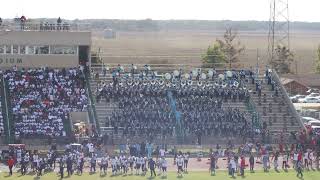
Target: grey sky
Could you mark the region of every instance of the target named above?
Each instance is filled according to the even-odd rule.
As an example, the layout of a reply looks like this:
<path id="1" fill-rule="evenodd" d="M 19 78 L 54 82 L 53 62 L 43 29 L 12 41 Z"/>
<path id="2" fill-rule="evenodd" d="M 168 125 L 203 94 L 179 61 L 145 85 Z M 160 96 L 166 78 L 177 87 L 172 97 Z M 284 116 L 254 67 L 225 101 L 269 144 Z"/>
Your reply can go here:
<path id="1" fill-rule="evenodd" d="M 270 0 L 49 0 L 1 0 L 1 4 L 0 17 L 7 18 L 24 15 L 31 18 L 36 18 L 40 17 L 49 18 L 55 18 L 59 16 L 68 19 L 128 19 L 144 19 L 148 18 L 157 19 L 190 19 L 213 20 L 269 20 L 269 6 Z M 291 21 L 299 21 L 320 22 L 320 14 L 318 10 L 320 6 L 320 0 L 289 0 L 290 16 Z"/>

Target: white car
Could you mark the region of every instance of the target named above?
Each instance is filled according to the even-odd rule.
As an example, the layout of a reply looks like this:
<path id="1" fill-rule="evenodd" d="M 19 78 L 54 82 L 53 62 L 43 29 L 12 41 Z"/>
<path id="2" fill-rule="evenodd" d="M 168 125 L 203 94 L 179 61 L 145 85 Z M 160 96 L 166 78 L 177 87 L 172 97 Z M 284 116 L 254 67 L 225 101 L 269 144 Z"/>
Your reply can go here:
<path id="1" fill-rule="evenodd" d="M 307 125 L 311 127 L 312 129 L 316 128 L 320 128 L 320 120 L 314 120 L 307 122 Z"/>
<path id="2" fill-rule="evenodd" d="M 318 89 L 316 89 L 312 88 L 308 90 L 307 93 L 320 93 L 320 90 Z"/>
<path id="3" fill-rule="evenodd" d="M 320 121 L 320 120 L 310 117 L 301 117 L 302 122 L 307 125 L 308 122 L 313 121 Z"/>
<path id="4" fill-rule="evenodd" d="M 320 93 L 312 93 L 306 96 L 307 97 L 320 97 Z"/>
<path id="5" fill-rule="evenodd" d="M 307 97 L 304 95 L 294 95 L 296 96 L 292 96 L 291 95 L 290 100 L 294 103 L 298 102 L 299 99 Z"/>
<path id="6" fill-rule="evenodd" d="M 307 98 L 302 98 L 298 99 L 298 102 L 301 103 L 320 103 L 320 98 L 314 97 L 305 97 Z"/>

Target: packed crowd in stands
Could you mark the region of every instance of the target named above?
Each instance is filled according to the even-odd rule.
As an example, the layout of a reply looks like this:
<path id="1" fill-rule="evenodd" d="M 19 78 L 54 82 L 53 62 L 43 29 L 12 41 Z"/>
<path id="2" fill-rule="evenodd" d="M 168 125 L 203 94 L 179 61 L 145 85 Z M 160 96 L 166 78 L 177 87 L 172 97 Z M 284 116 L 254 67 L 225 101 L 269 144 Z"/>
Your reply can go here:
<path id="1" fill-rule="evenodd" d="M 8 81 L 12 111 L 12 118 L 15 123 L 14 127 L 15 135 L 19 137 L 22 136 L 66 136 L 66 130 L 64 127 L 64 123 L 68 123 L 69 119 L 69 112 L 74 111 L 82 111 L 86 110 L 88 100 L 86 94 L 83 74 L 79 68 L 63 69 L 38 68 L 36 69 L 18 69 L 15 67 L 12 69 L 4 71 L 4 78 Z"/>
<path id="2" fill-rule="evenodd" d="M 173 135 L 176 122 L 181 119 L 186 134 L 230 136 L 245 136 L 249 134 L 251 129 L 251 119 L 246 119 L 246 113 L 236 108 L 227 107 L 223 107 L 223 103 L 228 102 L 235 102 L 246 103 L 249 99 L 249 91 L 245 85 L 255 76 L 249 71 L 224 71 L 222 75 L 218 75 L 214 69 L 211 71 L 212 79 L 211 77 L 206 80 L 201 79 L 201 72 L 194 73 L 190 72 L 189 77 L 185 80 L 179 75 L 173 73 L 163 78 L 156 78 L 153 72 L 148 68 L 136 75 L 132 69 L 130 75 L 124 74 L 119 66 L 112 73 L 113 82 L 107 82 L 102 81 L 97 85 L 96 93 L 98 102 L 104 99 L 109 103 L 111 101 L 118 104 L 118 109 L 114 110 L 111 116 L 106 118 L 106 126 L 113 127 L 116 132 L 119 127 L 124 127 L 124 135 L 138 135 L 142 134 L 147 136 L 154 135 Z M 106 71 L 103 71 L 103 76 L 106 76 Z M 172 98 L 168 95 L 172 92 Z M 95 76 L 98 78 L 99 74 Z"/>

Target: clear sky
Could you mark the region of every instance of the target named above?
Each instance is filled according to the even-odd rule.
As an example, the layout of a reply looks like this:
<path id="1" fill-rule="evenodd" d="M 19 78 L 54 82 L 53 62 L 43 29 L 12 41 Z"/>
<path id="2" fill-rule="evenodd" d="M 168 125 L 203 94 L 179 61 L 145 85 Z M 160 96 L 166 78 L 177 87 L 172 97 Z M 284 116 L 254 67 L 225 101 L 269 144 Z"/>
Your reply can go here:
<path id="1" fill-rule="evenodd" d="M 59 16 L 65 19 L 144 19 L 148 18 L 157 19 L 188 19 L 211 20 L 269 20 L 269 14 L 270 0 L 0 0 L 0 17 L 5 18 L 12 18 L 18 16 L 24 15 L 28 18 L 55 18 Z M 290 16 L 290 21 L 299 21 L 320 22 L 320 0 L 289 0 Z"/>

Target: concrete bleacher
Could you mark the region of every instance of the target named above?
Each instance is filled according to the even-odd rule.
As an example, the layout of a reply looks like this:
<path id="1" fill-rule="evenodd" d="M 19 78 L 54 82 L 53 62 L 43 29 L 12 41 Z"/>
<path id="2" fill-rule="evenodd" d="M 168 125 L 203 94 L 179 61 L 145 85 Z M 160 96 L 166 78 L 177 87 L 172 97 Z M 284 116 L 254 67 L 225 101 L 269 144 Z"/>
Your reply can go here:
<path id="1" fill-rule="evenodd" d="M 276 83 L 280 86 L 278 97 L 275 96 L 275 92 L 271 90 L 271 85 L 268 85 L 264 76 L 261 75 L 256 79 L 262 82 L 262 87 L 261 98 L 259 98 L 258 94 L 255 90 L 255 84 L 249 83 L 252 91 L 251 98 L 255 104 L 257 112 L 259 113 L 260 119 L 261 121 L 266 123 L 269 131 L 273 134 L 279 134 L 282 132 L 288 134 L 291 132 L 295 132 L 301 130 L 301 126 L 300 119 L 296 117 L 295 110 L 290 108 L 289 104 L 286 98 L 287 98 L 286 93 L 283 88 L 281 88 L 282 85 L 278 82 Z M 264 93 L 266 97 L 264 102 Z M 271 103 L 271 109 L 269 107 Z"/>

